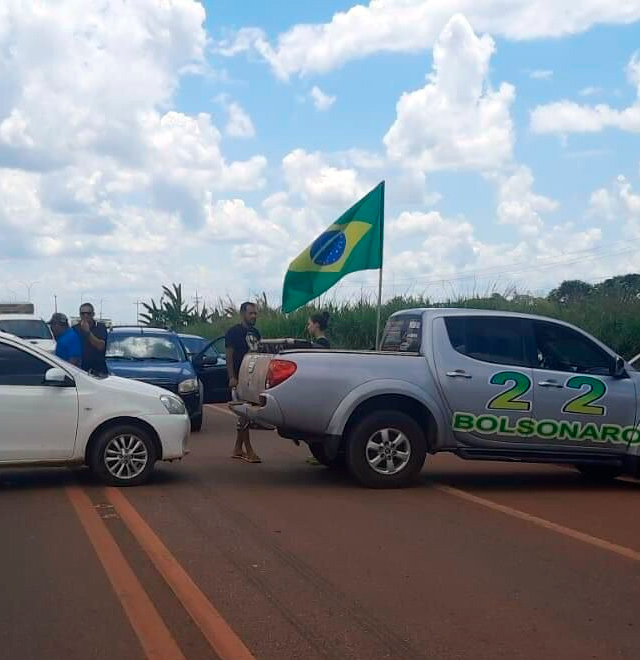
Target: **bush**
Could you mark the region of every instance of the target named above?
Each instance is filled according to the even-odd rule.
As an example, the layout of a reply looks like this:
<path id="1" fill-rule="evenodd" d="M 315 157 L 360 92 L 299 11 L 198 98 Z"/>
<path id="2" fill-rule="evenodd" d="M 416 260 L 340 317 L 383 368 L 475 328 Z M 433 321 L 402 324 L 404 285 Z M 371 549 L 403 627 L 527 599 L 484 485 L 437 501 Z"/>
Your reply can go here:
<path id="1" fill-rule="evenodd" d="M 580 301 L 562 301 L 516 295 L 508 299 L 498 294 L 487 297 L 477 297 L 434 304 L 424 297 L 397 297 L 384 303 L 382 310 L 382 326 L 390 315 L 398 310 L 429 306 L 510 311 L 540 315 L 569 322 L 585 330 L 602 341 L 628 360 L 640 351 L 640 300 L 634 296 L 624 295 L 612 295 L 610 291 L 603 289 L 596 289 Z M 302 308 L 288 315 L 282 314 L 278 309 L 271 307 L 264 297 L 258 301 L 258 327 L 263 336 L 271 338 L 292 337 L 304 337 L 307 319 L 312 311 L 325 308 L 331 313 L 329 336 L 333 347 L 349 349 L 371 349 L 375 344 L 376 310 L 375 300 L 366 298 L 344 303 L 331 302 L 325 305 Z M 216 338 L 224 334 L 229 327 L 237 322 L 236 307 L 232 304 L 220 305 L 213 311 L 209 322 L 192 324 L 187 331 L 211 338 Z"/>

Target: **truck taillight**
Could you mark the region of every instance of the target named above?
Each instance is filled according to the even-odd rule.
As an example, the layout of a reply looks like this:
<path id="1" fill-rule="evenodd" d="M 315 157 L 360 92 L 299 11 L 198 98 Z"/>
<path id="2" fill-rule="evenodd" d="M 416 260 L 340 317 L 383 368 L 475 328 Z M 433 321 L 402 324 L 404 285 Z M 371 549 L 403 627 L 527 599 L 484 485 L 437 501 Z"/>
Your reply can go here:
<path id="1" fill-rule="evenodd" d="M 270 361 L 267 372 L 266 381 L 266 388 L 268 389 L 276 386 L 282 383 L 293 375 L 297 369 L 297 365 L 293 362 L 286 360 L 274 359 Z"/>

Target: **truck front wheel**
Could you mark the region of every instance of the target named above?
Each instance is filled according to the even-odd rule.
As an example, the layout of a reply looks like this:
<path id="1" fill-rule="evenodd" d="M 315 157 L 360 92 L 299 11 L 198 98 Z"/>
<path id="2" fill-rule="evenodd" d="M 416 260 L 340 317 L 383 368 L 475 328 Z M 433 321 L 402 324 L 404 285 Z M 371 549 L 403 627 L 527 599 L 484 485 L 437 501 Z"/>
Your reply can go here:
<path id="1" fill-rule="evenodd" d="M 348 434 L 346 446 L 346 457 L 349 470 L 360 483 L 371 488 L 398 488 L 410 485 L 421 471 L 426 457 L 427 445 L 424 432 L 413 418 L 403 412 L 389 410 L 372 413 L 363 418 Z"/>

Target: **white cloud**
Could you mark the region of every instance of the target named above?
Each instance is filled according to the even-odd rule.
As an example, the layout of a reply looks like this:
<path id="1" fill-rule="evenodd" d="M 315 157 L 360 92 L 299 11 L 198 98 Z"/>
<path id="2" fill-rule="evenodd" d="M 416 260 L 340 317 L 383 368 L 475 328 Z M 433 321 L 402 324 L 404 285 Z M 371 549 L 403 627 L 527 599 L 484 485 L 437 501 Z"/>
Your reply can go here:
<path id="1" fill-rule="evenodd" d="M 314 86 L 311 91 L 310 95 L 313 101 L 315 108 L 319 111 L 325 111 L 332 107 L 336 100 L 336 97 L 324 93 L 318 86 Z"/>
<path id="2" fill-rule="evenodd" d="M 591 133 L 600 132 L 606 128 L 617 128 L 624 131 L 633 132 L 640 132 L 640 54 L 636 53 L 632 57 L 627 66 L 626 71 L 628 80 L 637 90 L 637 100 L 630 106 L 620 110 L 605 104 L 600 104 L 593 106 L 583 105 L 567 100 L 560 101 L 538 106 L 531 112 L 531 128 L 533 132 L 541 134 L 550 133 L 568 134 L 573 133 Z M 585 91 L 592 92 L 592 87 L 582 91 L 583 96 Z"/>
<path id="3" fill-rule="evenodd" d="M 373 184 L 364 182 L 355 168 L 341 168 L 329 163 L 327 157 L 318 152 L 309 153 L 302 149 L 296 149 L 283 158 L 282 164 L 284 178 L 291 192 L 299 195 L 304 202 L 314 205 L 334 207 L 344 209 L 353 204 L 372 188 Z"/>
<path id="4" fill-rule="evenodd" d="M 595 86 L 588 86 L 580 90 L 579 94 L 584 97 L 596 95 L 601 93 L 602 92 L 602 88 Z"/>
<path id="5" fill-rule="evenodd" d="M 467 20 L 461 15 L 456 15 L 446 24 L 433 49 L 433 73 L 429 75 L 426 86 L 416 91 L 403 94 L 397 105 L 397 118 L 384 138 L 389 158 L 394 162 L 426 171 L 456 169 L 493 170 L 501 167 L 511 159 L 514 139 L 510 108 L 515 96 L 515 90 L 510 84 L 502 83 L 496 92 L 490 88 L 488 79 L 489 61 L 496 48 L 493 40 L 487 35 L 477 37 Z"/>
<path id="6" fill-rule="evenodd" d="M 531 170 L 521 165 L 512 175 L 499 177 L 497 215 L 499 224 L 508 224 L 516 226 L 523 236 L 537 236 L 544 228 L 544 222 L 541 215 L 555 211 L 559 205 L 556 201 L 532 192 L 534 180 Z"/>
<path id="7" fill-rule="evenodd" d="M 602 218 L 608 221 L 612 221 L 615 219 L 617 210 L 617 202 L 613 194 L 608 190 L 604 188 L 600 188 L 591 194 L 589 202 L 588 214 L 597 217 Z"/>
<path id="8" fill-rule="evenodd" d="M 536 80 L 548 80 L 552 79 L 553 75 L 553 70 L 534 70 L 529 73 L 529 78 Z"/>
<path id="9" fill-rule="evenodd" d="M 431 47 L 444 26 L 453 14 L 461 11 L 478 30 L 515 41 L 564 36 L 583 32 L 598 24 L 627 24 L 640 20 L 640 0 L 628 0 L 623 3 L 613 3 L 608 0 L 588 0 L 584 2 L 561 0 L 551 3 L 547 0 L 483 0 L 449 0 L 445 2 L 430 0 L 372 0 L 367 4 L 358 4 L 345 11 L 337 12 L 327 24 L 300 24 L 279 35 L 275 45 L 271 45 L 262 29 L 251 27 L 242 29 L 218 46 L 219 53 L 230 56 L 249 51 L 256 53 L 270 65 L 276 75 L 284 79 L 296 74 L 304 75 L 323 73 L 333 70 L 352 60 L 364 58 L 378 52 L 421 52 Z"/>
<path id="10" fill-rule="evenodd" d="M 241 105 L 236 102 L 230 102 L 227 108 L 228 116 L 228 122 L 225 131 L 228 136 L 244 139 L 253 138 L 256 134 L 255 128 L 251 119 L 247 112 L 243 109 Z"/>

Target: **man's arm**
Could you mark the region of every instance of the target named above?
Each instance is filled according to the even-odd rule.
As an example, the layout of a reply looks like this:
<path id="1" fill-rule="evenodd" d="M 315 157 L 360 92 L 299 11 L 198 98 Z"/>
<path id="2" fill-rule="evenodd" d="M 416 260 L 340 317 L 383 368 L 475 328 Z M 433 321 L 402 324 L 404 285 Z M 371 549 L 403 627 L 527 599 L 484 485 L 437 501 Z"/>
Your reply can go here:
<path id="1" fill-rule="evenodd" d="M 232 345 L 226 345 L 226 362 L 227 370 L 229 385 L 232 388 L 237 386 L 237 379 L 234 372 L 233 361 L 234 350 Z"/>
<path id="2" fill-rule="evenodd" d="M 93 333 L 89 325 L 86 321 L 80 323 L 79 327 L 83 336 L 87 338 L 91 346 L 97 350 L 101 352 L 105 352 L 106 348 L 106 343 L 105 339 L 100 338 Z M 96 331 L 100 331 L 102 335 L 102 329 L 98 326 L 95 327 Z"/>

